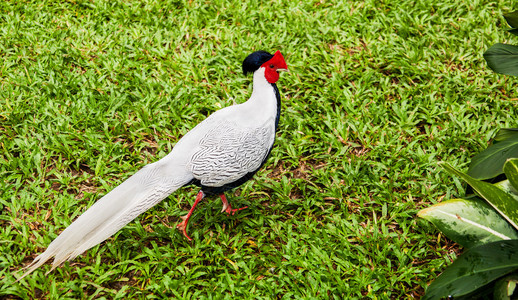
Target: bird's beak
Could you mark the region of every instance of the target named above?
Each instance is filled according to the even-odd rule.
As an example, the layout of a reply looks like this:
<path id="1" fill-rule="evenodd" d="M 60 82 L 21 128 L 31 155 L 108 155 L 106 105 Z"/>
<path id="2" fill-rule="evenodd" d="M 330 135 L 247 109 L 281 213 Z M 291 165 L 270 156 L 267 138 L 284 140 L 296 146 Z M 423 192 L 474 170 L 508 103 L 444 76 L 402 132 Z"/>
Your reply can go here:
<path id="1" fill-rule="evenodd" d="M 277 68 L 277 72 L 288 72 L 288 69 L 283 69 L 279 68 L 278 70 Z"/>

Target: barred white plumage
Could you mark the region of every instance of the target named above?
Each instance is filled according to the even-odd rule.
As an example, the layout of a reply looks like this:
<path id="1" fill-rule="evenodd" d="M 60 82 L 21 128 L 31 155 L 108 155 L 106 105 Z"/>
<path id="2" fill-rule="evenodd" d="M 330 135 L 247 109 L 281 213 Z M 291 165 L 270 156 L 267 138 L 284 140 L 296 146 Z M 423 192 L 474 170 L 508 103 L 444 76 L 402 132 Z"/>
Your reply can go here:
<path id="1" fill-rule="evenodd" d="M 238 124 L 226 121 L 224 121 L 217 126 L 210 129 L 200 142 L 188 165 L 195 178 L 199 180 L 202 185 L 215 187 L 219 187 L 235 181 L 248 173 L 256 171 L 261 165 L 273 144 L 275 131 L 273 126 L 253 128 L 241 128 Z"/>

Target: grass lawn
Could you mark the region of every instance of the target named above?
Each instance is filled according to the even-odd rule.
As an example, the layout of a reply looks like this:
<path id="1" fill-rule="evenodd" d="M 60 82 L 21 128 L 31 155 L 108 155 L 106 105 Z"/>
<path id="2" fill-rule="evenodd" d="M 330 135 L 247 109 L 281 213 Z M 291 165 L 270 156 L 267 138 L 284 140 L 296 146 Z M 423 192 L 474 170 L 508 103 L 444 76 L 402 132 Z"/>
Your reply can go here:
<path id="1" fill-rule="evenodd" d="M 481 54 L 493 43 L 518 40 L 505 32 L 501 14 L 518 8 L 508 6 L 510 1 L 262 1 L 176 1 L 24 0 L 0 1 L 0 299 L 73 299 L 252 298 L 391 299 L 420 298 L 425 288 L 462 250 L 416 216 L 417 211 L 441 200 L 459 196 L 461 183 L 436 165 L 442 160 L 464 170 L 473 155 L 486 147 L 488 141 L 500 127 L 516 127 L 516 79 L 494 74 L 486 65 Z M 205 199 L 194 213 L 188 231 L 195 240 L 188 242 L 175 227 L 192 203 L 198 190 L 194 187 L 183 188 L 118 232 L 114 237 L 48 274 L 48 264 L 16 284 L 17 271 L 31 261 L 68 225 L 98 199 L 142 167 L 168 154 L 180 137 L 215 110 L 249 99 L 252 78 L 241 75 L 241 62 L 252 50 L 282 51 L 290 69 L 278 82 L 283 101 L 277 142 L 267 165 L 254 179 L 227 196 L 233 205 L 250 207 L 230 217 L 220 212 L 222 204 L 218 198 Z"/>

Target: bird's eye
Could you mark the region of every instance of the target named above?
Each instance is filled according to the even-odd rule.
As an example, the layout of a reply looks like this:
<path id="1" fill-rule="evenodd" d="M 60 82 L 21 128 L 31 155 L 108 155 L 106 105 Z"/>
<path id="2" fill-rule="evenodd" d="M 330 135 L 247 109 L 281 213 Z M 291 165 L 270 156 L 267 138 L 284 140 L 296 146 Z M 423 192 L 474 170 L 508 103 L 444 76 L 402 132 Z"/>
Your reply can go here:
<path id="1" fill-rule="evenodd" d="M 272 65 L 271 63 L 269 67 L 273 69 L 274 67 L 273 63 Z"/>

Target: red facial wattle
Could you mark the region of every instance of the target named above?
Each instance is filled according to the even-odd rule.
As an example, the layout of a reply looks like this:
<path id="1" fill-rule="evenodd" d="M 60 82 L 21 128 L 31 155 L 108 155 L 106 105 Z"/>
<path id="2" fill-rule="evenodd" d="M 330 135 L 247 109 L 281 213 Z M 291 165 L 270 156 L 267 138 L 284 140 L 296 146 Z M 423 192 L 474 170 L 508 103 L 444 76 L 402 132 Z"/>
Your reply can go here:
<path id="1" fill-rule="evenodd" d="M 265 76 L 268 82 L 270 83 L 274 83 L 279 79 L 279 75 L 278 71 L 281 70 L 287 70 L 287 65 L 280 51 L 277 51 L 272 58 L 260 66 L 265 68 Z"/>

